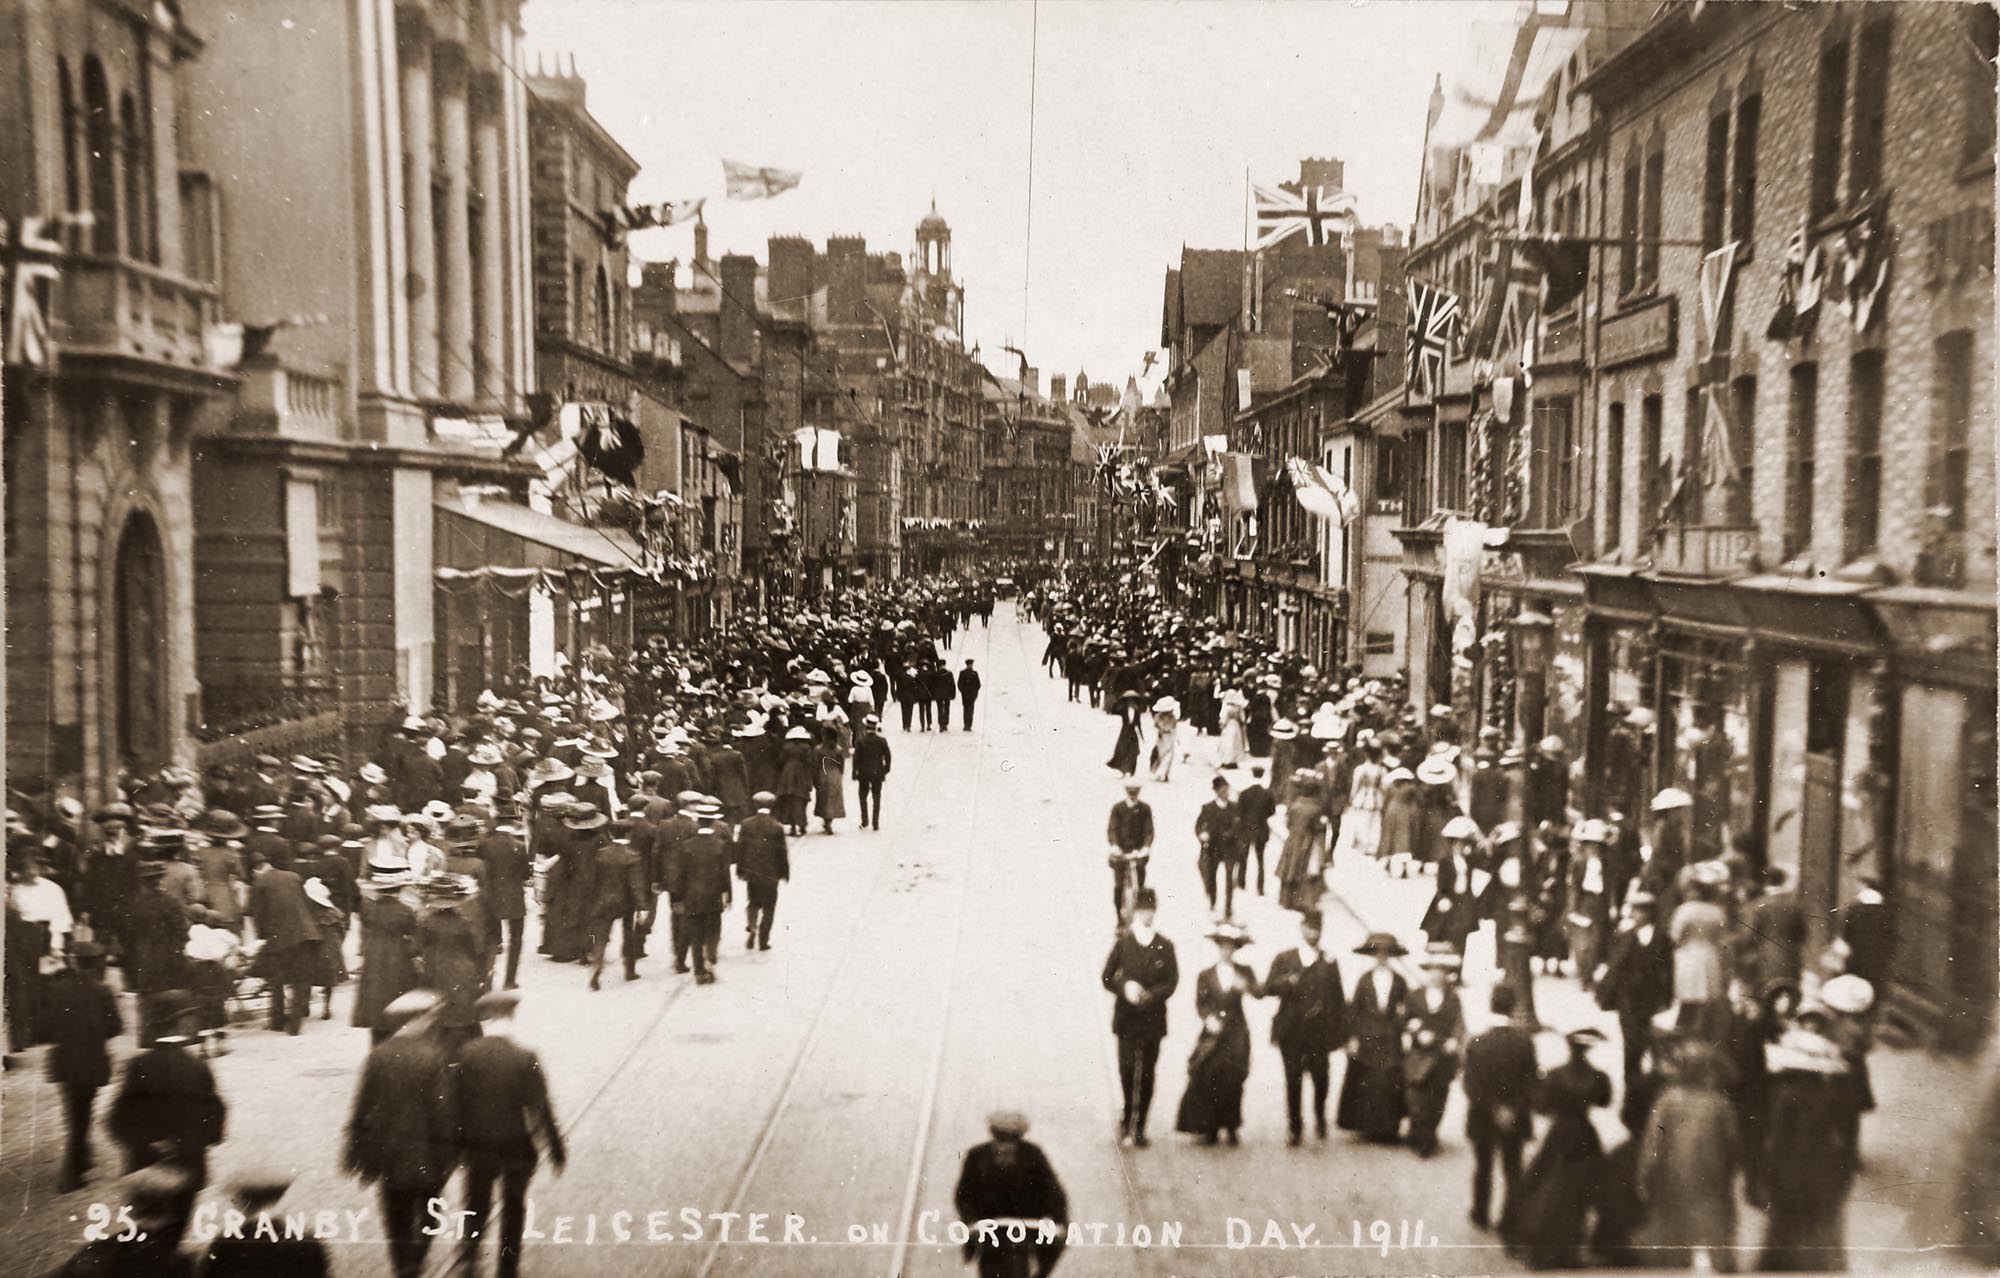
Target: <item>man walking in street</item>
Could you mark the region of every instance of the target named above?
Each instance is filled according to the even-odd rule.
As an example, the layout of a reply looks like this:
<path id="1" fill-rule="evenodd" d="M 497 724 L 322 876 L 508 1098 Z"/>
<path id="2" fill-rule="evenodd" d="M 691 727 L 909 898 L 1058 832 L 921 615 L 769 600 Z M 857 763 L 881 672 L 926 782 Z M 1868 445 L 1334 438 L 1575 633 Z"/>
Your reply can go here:
<path id="1" fill-rule="evenodd" d="M 1240 890 L 1247 886 L 1247 863 L 1253 854 L 1257 867 L 1255 890 L 1260 897 L 1264 891 L 1266 850 L 1270 834 L 1270 819 L 1276 811 L 1276 804 L 1264 780 L 1264 764 L 1254 762 L 1251 766 L 1252 780 L 1237 797 L 1238 833 L 1243 855 L 1236 862 L 1235 887 Z"/>
<path id="2" fill-rule="evenodd" d="M 695 831 L 683 840 L 680 873 L 680 893 L 686 904 L 684 944 L 692 953 L 696 983 L 713 984 L 721 919 L 731 901 L 730 850 L 726 835 L 717 828 L 723 814 L 719 806 L 705 799 L 686 811 L 696 824 Z"/>
<path id="3" fill-rule="evenodd" d="M 776 796 L 768 791 L 761 791 L 752 797 L 757 811 L 738 830 L 738 874 L 746 887 L 746 949 L 771 950 L 770 939 L 779 892 L 779 883 L 789 880 L 789 856 L 784 828 L 771 813 Z"/>
<path id="4" fill-rule="evenodd" d="M 127 1063 L 123 1080 L 107 1115 L 107 1132 L 122 1147 L 126 1174 L 163 1163 L 185 1174 L 183 1196 L 171 1227 L 177 1240 L 185 1229 L 199 1193 L 209 1181 L 208 1149 L 224 1140 L 228 1113 L 207 1063 L 189 1051 L 200 1012 L 198 1003 L 176 990 L 160 996 L 155 1006 L 163 1033 Z"/>
<path id="5" fill-rule="evenodd" d="M 1321 952 L 1322 921 L 1317 911 L 1307 911 L 1300 916 L 1300 945 L 1273 958 L 1264 991 L 1280 999 L 1272 1024 L 1272 1041 L 1279 1047 L 1284 1069 L 1288 1122 L 1288 1145 L 1300 1145 L 1303 1129 L 1302 1107 L 1304 1079 L 1311 1077 L 1316 1135 L 1322 1141 L 1327 1137 L 1326 1115 L 1330 1054 L 1344 1036 L 1345 992 L 1336 962 Z"/>
<path id="6" fill-rule="evenodd" d="M 1112 1028 L 1118 1044 L 1118 1060 L 1123 1103 L 1119 1138 L 1139 1149 L 1149 1145 L 1145 1127 L 1154 1091 L 1155 1068 L 1161 1041 L 1166 1034 L 1168 1002 L 1178 987 L 1177 959 L 1173 944 L 1154 930 L 1157 899 L 1153 890 L 1142 888 L 1135 894 L 1131 925 L 1114 943 L 1102 973 L 1102 984 L 1115 998 Z"/>
<path id="7" fill-rule="evenodd" d="M 1672 1004 L 1674 975 L 1672 947 L 1663 931 L 1654 922 L 1654 899 L 1650 893 L 1634 890 L 1626 899 L 1632 922 L 1612 939 L 1607 960 L 1596 976 L 1596 998 L 1600 1007 L 1617 1013 L 1623 1045 L 1625 1087 L 1628 1095 L 1644 1076 L 1643 1061 L 1649 1045 L 1652 1018 Z"/>
<path id="8" fill-rule="evenodd" d="M 590 943 L 591 976 L 588 988 L 594 991 L 601 989 L 601 976 L 612 926 L 619 926 L 625 981 L 636 980 L 644 900 L 650 896 L 649 873 L 632 845 L 634 821 L 622 817 L 610 823 L 608 840 L 595 851 L 591 874 Z"/>
<path id="9" fill-rule="evenodd" d="M 1044 1151 L 1023 1139 L 1029 1125 L 1026 1117 L 1015 1111 L 1000 1111 L 988 1117 L 990 1140 L 975 1146 L 966 1152 L 953 1198 L 957 1213 L 970 1235 L 962 1247 L 965 1260 L 977 1262 L 980 1278 L 1012 1278 L 1031 1273 L 1047 1278 L 1066 1246 L 1067 1204 L 1065 1193 Z M 978 1229 L 979 1222 L 1023 1222 L 1024 1237 L 1016 1241 L 1005 1227 Z M 1050 1222 L 1049 1230 L 1038 1227 L 1040 1222 Z"/>
<path id="10" fill-rule="evenodd" d="M 477 855 L 485 867 L 486 904 L 492 917 L 505 933 L 507 952 L 504 974 L 504 989 L 517 989 L 517 976 L 524 935 L 526 907 L 526 886 L 533 872 L 532 862 L 522 838 L 519 824 L 511 820 L 500 820 L 477 846 Z"/>
<path id="11" fill-rule="evenodd" d="M 433 1028 L 441 1003 L 437 995 L 421 988 L 397 997 L 381 1014 L 391 1034 L 366 1057 L 346 1133 L 344 1166 L 366 1183 L 377 1184 L 394 1278 L 420 1278 L 432 1239 L 425 1229 L 428 1201 L 440 1193 L 458 1162 L 457 1137 L 458 1110 L 448 1057 Z"/>
<path id="12" fill-rule="evenodd" d="M 481 1242 L 492 1222 L 490 1207 L 494 1182 L 500 1181 L 501 1199 L 497 1271 L 499 1278 L 515 1278 L 519 1268 L 527 1190 L 543 1150 L 559 1175 L 566 1167 L 566 1148 L 554 1114 L 543 1069 L 537 1055 L 514 1040 L 512 1030 L 519 994 L 503 992 L 485 995 L 477 1004 L 485 1034 L 464 1049 L 459 1058 L 458 1125 L 466 1171 L 465 1185 L 467 1213 L 459 1264 L 465 1272 L 476 1273 Z"/>
<path id="13" fill-rule="evenodd" d="M 935 662 L 923 678 L 934 702 L 938 732 L 948 731 L 950 726 L 951 706 L 956 694 L 956 683 L 949 669 L 940 662 Z"/>
<path id="14" fill-rule="evenodd" d="M 1107 830 L 1107 841 L 1111 849 L 1109 858 L 1113 875 L 1113 909 L 1122 917 L 1127 904 L 1124 894 L 1129 870 L 1134 891 L 1146 887 L 1146 864 L 1155 834 L 1152 808 L 1139 798 L 1141 783 L 1129 779 L 1124 785 L 1125 799 L 1111 807 Z"/>
<path id="15" fill-rule="evenodd" d="M 1238 837 L 1236 808 L 1230 797 L 1227 779 L 1217 775 L 1212 782 L 1213 798 L 1198 811 L 1195 826 L 1195 834 L 1200 848 L 1198 865 L 1209 907 L 1213 911 L 1218 903 L 1218 889 L 1221 897 L 1223 918 L 1232 914 L 1234 888 L 1233 848 Z"/>
<path id="16" fill-rule="evenodd" d="M 73 968 L 56 973 L 45 987 L 46 1026 L 53 1044 L 48 1060 L 49 1075 L 62 1092 L 67 1129 L 64 1159 L 57 1192 L 70 1193 L 83 1184 L 92 1166 L 90 1131 L 97 1091 L 111 1080 L 107 1043 L 123 1032 L 116 997 L 104 982 L 104 949 L 88 941 L 72 947 Z"/>
<path id="17" fill-rule="evenodd" d="M 291 851 L 272 847 L 273 860 L 257 871 L 252 883 L 251 914 L 263 946 L 257 958 L 270 990 L 270 1028 L 296 1036 L 310 1008 L 310 991 L 318 956 L 319 932 L 300 878 L 291 868 Z"/>
<path id="18" fill-rule="evenodd" d="M 882 732 L 879 717 L 869 714 L 861 720 L 861 732 L 854 746 L 854 770 L 859 798 L 860 828 L 879 830 L 883 784 L 892 767 L 892 750 Z"/>
<path id="19" fill-rule="evenodd" d="M 962 706 L 962 726 L 965 731 L 972 731 L 975 707 L 981 688 L 981 677 L 975 669 L 973 659 L 967 658 L 963 670 L 958 674 L 956 683 Z"/>
<path id="20" fill-rule="evenodd" d="M 1532 1134 L 1532 1102 L 1540 1074 L 1533 1039 L 1528 1030 L 1513 1019 L 1517 999 L 1513 987 L 1500 983 L 1490 993 L 1490 1008 L 1497 1022 L 1468 1041 L 1464 1061 L 1464 1087 L 1467 1099 L 1467 1136 L 1475 1154 L 1470 1219 L 1477 1228 L 1489 1229 L 1493 1162 L 1497 1151 L 1501 1167 L 1503 1190 L 1501 1220 L 1507 1219 L 1508 1204 L 1513 1201 L 1522 1172 L 1522 1151 Z"/>
<path id="21" fill-rule="evenodd" d="M 703 799 L 698 791 L 686 790 L 677 793 L 674 800 L 675 814 L 656 824 L 651 852 L 651 870 L 657 891 L 667 897 L 670 922 L 670 943 L 674 956 L 674 973 L 688 973 L 687 950 L 686 898 L 682 884 L 682 872 L 686 840 L 695 833 L 697 826 L 688 811 Z"/>

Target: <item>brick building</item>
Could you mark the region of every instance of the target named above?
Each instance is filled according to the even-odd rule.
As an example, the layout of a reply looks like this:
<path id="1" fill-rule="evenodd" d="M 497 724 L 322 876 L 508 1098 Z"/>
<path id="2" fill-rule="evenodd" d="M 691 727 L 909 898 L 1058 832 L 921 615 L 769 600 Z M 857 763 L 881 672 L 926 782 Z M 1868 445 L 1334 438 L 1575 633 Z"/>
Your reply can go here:
<path id="1" fill-rule="evenodd" d="M 1005 558 L 1066 559 L 1077 553 L 1074 499 L 1075 439 L 1070 405 L 1048 398 L 1041 391 L 1039 370 L 1028 367 L 1025 380 L 989 375 L 985 380 L 984 488 L 979 542 L 984 553 Z"/>

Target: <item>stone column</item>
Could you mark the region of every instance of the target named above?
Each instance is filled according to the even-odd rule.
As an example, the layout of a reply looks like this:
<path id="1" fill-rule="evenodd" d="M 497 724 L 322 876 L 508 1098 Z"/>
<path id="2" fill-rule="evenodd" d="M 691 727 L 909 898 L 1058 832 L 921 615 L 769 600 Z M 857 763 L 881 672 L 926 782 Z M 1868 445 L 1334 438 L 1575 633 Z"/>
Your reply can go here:
<path id="1" fill-rule="evenodd" d="M 408 269 L 404 285 L 409 301 L 410 346 L 413 393 L 423 400 L 440 396 L 438 279 L 432 186 L 434 125 L 431 86 L 432 45 L 422 17 L 407 9 L 399 10 L 399 50 L 402 86 L 402 116 L 405 165 L 403 177 Z"/>
<path id="2" fill-rule="evenodd" d="M 446 400 L 467 405 L 474 397 L 473 328 L 473 297 L 469 207 L 471 171 L 468 102 L 468 72 L 463 45 L 440 42 L 435 57 L 444 206 L 439 215 L 443 239 L 442 260 L 438 263 L 443 285 L 438 304 L 442 349 L 440 376 Z"/>
<path id="3" fill-rule="evenodd" d="M 476 177 L 481 204 L 478 312 L 475 322 L 480 374 L 479 399 L 488 406 L 506 409 L 510 396 L 506 351 L 506 228 L 509 211 L 502 176 L 504 169 L 502 114 L 505 105 L 498 75 L 488 74 L 476 78 L 472 95 Z"/>

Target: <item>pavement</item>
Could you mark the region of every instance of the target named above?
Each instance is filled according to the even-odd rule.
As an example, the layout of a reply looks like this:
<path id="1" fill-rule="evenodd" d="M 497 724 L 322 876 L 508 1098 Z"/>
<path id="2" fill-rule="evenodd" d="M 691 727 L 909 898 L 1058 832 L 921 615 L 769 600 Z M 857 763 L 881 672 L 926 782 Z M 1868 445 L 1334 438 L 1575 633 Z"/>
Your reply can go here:
<path id="1" fill-rule="evenodd" d="M 739 912 L 726 919 L 718 984 L 696 988 L 658 956 L 641 962 L 642 979 L 588 993 L 584 968 L 524 956 L 519 1037 L 541 1053 L 572 1156 L 566 1173 L 536 1176 L 524 1275 L 941 1275 L 967 1272 L 947 1234 L 960 1159 L 995 1106 L 1021 1108 L 1061 1176 L 1087 1243 L 1071 1247 L 1058 1272 L 1080 1278 L 1509 1272 L 1517 1267 L 1465 1218 L 1470 1163 L 1456 1094 L 1436 1158 L 1334 1138 L 1285 1147 L 1282 1074 L 1268 1035 L 1269 1001 L 1252 1004 L 1253 1061 L 1241 1148 L 1199 1148 L 1170 1132 L 1195 1034 L 1193 974 L 1213 960 L 1191 830 L 1213 775 L 1199 737 L 1168 784 L 1146 784 L 1159 829 L 1150 881 L 1161 892 L 1160 929 L 1178 945 L 1184 979 L 1172 1005 L 1147 1151 L 1120 1150 L 1110 1000 L 1097 981 L 1114 925 L 1102 827 L 1122 780 L 1106 766 L 1117 726 L 1039 671 L 1043 635 L 1003 603 L 990 625 L 959 634 L 952 658 L 974 657 L 987 677 L 974 731 L 888 733 L 895 755 L 882 832 L 854 828 L 797 839 L 770 953 L 745 953 Z M 340 1139 L 368 1036 L 346 1025 L 352 990 L 297 1039 L 245 1026 L 212 1065 L 231 1112 L 204 1203 L 221 1205 L 233 1177 L 273 1167 L 296 1177 L 281 1210 L 337 1223 L 330 1249 L 341 1278 L 387 1272 L 373 1193 L 339 1171 Z M 1864 1126 L 1867 1167 L 1850 1216 L 1850 1235 L 1920 1246 L 1959 1152 L 1935 1097 L 1966 1086 L 1972 1074 L 1910 1052 L 1876 1055 L 1879 1109 Z M 80 1243 L 95 1204 L 116 1205 L 115 1181 L 56 1196 L 61 1108 L 33 1053 L 0 1081 L 0 1252 L 8 1272 L 40 1273 Z M 1430 881 L 1385 879 L 1370 861 L 1338 867 L 1325 944 L 1352 982 L 1364 963 L 1348 953 L 1369 930 L 1389 930 L 1413 943 Z M 1245 958 L 1261 972 L 1297 931 L 1270 893 L 1238 897 L 1236 914 L 1256 939 Z M 1535 991 L 1544 1022 L 1562 1028 L 1605 1019 L 1571 981 L 1544 976 Z M 1615 1076 L 1615 1042 L 1597 1058 Z M 115 1156 L 97 1128 L 100 1163 Z"/>

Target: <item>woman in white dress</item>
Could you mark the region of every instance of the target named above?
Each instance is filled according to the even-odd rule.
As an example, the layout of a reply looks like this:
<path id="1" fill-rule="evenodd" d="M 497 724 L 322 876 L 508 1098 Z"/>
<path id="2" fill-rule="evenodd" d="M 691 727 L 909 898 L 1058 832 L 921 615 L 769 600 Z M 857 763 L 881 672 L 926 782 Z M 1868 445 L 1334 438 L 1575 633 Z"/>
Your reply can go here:
<path id="1" fill-rule="evenodd" d="M 1178 746 L 1177 735 L 1180 707 L 1172 696 L 1163 696 L 1152 705 L 1152 712 L 1155 734 L 1150 757 L 1151 773 L 1154 780 L 1161 782 L 1169 781 Z"/>
<path id="2" fill-rule="evenodd" d="M 1232 769 L 1238 766 L 1248 748 L 1244 716 L 1249 699 L 1239 690 L 1232 688 L 1223 694 L 1220 707 L 1220 725 L 1216 756 L 1216 767 Z"/>
<path id="3" fill-rule="evenodd" d="M 1352 773 L 1349 803 L 1343 816 L 1335 856 L 1350 852 L 1374 858 L 1380 846 L 1386 770 L 1380 762 L 1380 747 L 1371 739 L 1360 742 L 1360 759 Z"/>

